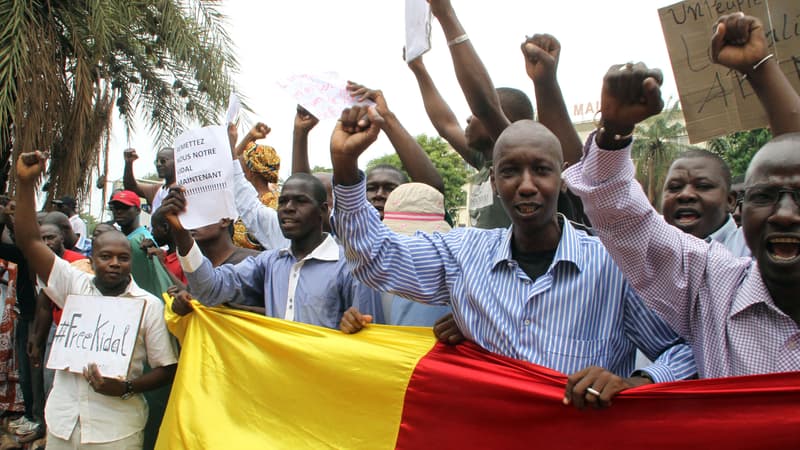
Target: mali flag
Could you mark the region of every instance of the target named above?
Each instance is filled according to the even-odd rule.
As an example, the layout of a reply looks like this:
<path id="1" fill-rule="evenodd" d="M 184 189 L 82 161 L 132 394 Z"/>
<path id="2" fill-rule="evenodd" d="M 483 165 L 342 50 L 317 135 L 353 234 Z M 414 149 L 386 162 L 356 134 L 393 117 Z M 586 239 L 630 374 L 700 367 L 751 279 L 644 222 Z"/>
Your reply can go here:
<path id="1" fill-rule="evenodd" d="M 179 319 L 167 310 L 168 325 L 181 341 L 182 349 L 178 369 L 156 449 L 545 449 L 667 449 L 682 448 L 769 449 L 800 448 L 800 373 L 792 373 L 648 385 L 622 392 L 608 409 L 579 411 L 561 403 L 567 377 L 546 368 L 488 353 L 470 343 L 453 347 L 436 344 L 429 328 L 406 328 L 374 325 L 355 335 L 223 308 L 206 308 L 196 304 L 195 312 Z"/>

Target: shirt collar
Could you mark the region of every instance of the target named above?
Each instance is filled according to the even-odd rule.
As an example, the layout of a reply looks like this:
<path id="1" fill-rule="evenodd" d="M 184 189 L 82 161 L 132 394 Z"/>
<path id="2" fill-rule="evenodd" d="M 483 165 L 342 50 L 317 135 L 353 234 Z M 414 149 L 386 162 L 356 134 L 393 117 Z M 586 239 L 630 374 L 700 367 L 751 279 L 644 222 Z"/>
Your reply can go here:
<path id="1" fill-rule="evenodd" d="M 711 234 L 706 238 L 706 242 L 716 241 L 721 243 L 725 243 L 733 234 L 737 232 L 738 228 L 732 216 L 728 214 L 728 219 L 723 226 Z"/>
<path id="2" fill-rule="evenodd" d="M 749 271 L 736 295 L 734 296 L 729 313 L 729 319 L 759 304 L 764 304 L 770 309 L 785 315 L 774 303 L 771 296 L 764 283 L 756 261 L 752 260 Z"/>
<path id="3" fill-rule="evenodd" d="M 326 233 L 326 236 L 322 243 L 316 247 L 313 251 L 303 258 L 303 260 L 315 259 L 323 261 L 338 261 L 340 258 L 340 248 L 330 233 Z M 287 247 L 279 251 L 280 256 L 292 255 L 291 248 Z"/>
<path id="4" fill-rule="evenodd" d="M 561 236 L 552 262 L 548 272 L 559 262 L 567 262 L 575 265 L 579 271 L 583 271 L 584 263 L 580 249 L 580 236 L 570 223 L 563 215 L 558 214 L 559 223 L 562 229 Z M 511 247 L 513 232 L 513 225 L 508 228 L 502 241 L 495 254 L 491 268 L 496 268 L 499 263 L 507 263 L 513 260 Z"/>

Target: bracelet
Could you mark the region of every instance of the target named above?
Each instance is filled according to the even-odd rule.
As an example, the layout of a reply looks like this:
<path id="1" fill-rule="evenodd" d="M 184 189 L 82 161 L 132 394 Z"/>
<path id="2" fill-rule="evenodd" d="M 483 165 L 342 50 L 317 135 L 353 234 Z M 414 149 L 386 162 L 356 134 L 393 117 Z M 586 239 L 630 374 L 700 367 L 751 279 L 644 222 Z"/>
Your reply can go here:
<path id="1" fill-rule="evenodd" d="M 624 135 L 619 134 L 615 134 L 612 136 L 613 140 L 618 141 L 622 141 L 630 139 L 634 136 L 633 130 L 630 134 Z M 601 126 L 598 130 L 598 132 L 600 132 L 604 134 L 606 133 L 606 128 Z"/>
<path id="2" fill-rule="evenodd" d="M 450 47 L 460 44 L 469 40 L 469 38 L 467 34 L 463 34 L 447 42 L 447 45 Z"/>
<path id="3" fill-rule="evenodd" d="M 761 66 L 771 58 L 775 56 L 773 53 L 770 53 L 754 65 L 751 72 L 754 72 Z M 743 74 L 742 79 L 746 80 L 748 76 L 747 74 Z"/>

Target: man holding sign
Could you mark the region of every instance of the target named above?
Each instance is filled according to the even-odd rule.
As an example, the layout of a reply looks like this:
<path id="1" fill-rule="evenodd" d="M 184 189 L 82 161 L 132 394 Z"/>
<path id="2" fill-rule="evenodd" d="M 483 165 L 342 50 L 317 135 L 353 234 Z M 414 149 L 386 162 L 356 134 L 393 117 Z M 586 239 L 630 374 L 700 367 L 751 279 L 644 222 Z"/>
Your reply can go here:
<path id="1" fill-rule="evenodd" d="M 48 293 L 59 307 L 63 307 L 69 295 L 116 297 L 121 303 L 136 298 L 145 304 L 126 379 L 104 378 L 94 361 L 85 361 L 85 367 L 57 371 L 54 384 L 45 409 L 45 419 L 48 430 L 47 449 L 82 448 L 91 444 L 92 448 L 141 448 L 144 428 L 148 415 L 148 407 L 141 393 L 163 386 L 171 382 L 175 373 L 177 357 L 163 318 L 163 305 L 161 301 L 137 286 L 131 277 L 131 248 L 125 235 L 116 231 L 105 232 L 95 239 L 92 252 L 92 263 L 95 273 L 94 277 L 71 267 L 68 263 L 56 257 L 41 239 L 35 211 L 35 182 L 43 172 L 46 156 L 38 152 L 21 154 L 16 167 L 17 179 L 17 243 L 34 271 L 42 280 L 46 280 Z M 142 376 L 145 360 L 155 369 Z M 83 375 L 74 372 L 82 368 Z"/>

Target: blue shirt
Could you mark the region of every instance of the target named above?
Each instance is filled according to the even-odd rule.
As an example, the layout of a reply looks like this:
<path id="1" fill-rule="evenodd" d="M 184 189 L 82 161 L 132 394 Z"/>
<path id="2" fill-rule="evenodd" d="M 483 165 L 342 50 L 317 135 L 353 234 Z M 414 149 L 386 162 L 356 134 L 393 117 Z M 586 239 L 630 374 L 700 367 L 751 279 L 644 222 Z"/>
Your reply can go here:
<path id="1" fill-rule="evenodd" d="M 656 363 L 643 369 L 658 382 L 688 378 L 697 372 L 691 350 L 662 320 L 646 307 L 625 279 L 599 240 L 573 228 L 567 221 L 563 221 L 562 235 L 552 263 L 546 273 L 535 280 L 529 278 L 511 256 L 512 228 L 488 230 L 461 227 L 446 234 L 418 233 L 412 237 L 395 234 L 382 224 L 376 210 L 366 201 L 363 174 L 361 183 L 351 186 L 335 185 L 335 209 L 333 223 L 357 278 L 376 290 L 389 291 L 419 302 L 439 304 L 452 303 L 455 320 L 466 337 L 492 352 L 542 365 L 569 374 L 595 364 L 625 378 L 633 372 L 636 347 Z"/>
<path id="2" fill-rule="evenodd" d="M 364 286 L 352 277 L 341 249 L 329 234 L 322 244 L 299 262 L 289 249 L 265 251 L 256 256 L 248 258 L 236 265 L 225 264 L 213 269 L 209 260 L 203 257 L 196 243 L 187 255 L 179 259 L 189 282 L 190 291 L 202 303 L 209 306 L 230 302 L 254 306 L 265 306 L 265 315 L 336 329 L 344 312 L 351 306 L 380 303 L 379 294 Z"/>
<path id="3" fill-rule="evenodd" d="M 392 295 L 390 311 L 383 310 L 384 317 L 389 316 L 388 322 L 392 325 L 407 326 L 432 327 L 436 321 L 445 315 L 452 312 L 450 305 L 442 305 L 422 304 L 396 295 L 388 294 Z"/>

